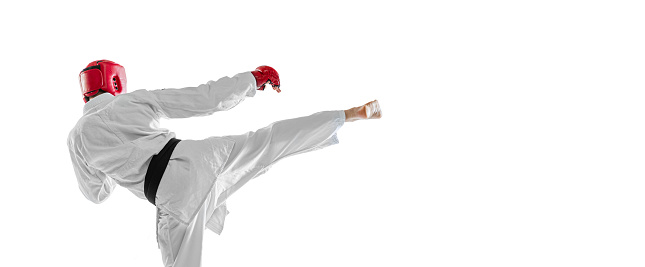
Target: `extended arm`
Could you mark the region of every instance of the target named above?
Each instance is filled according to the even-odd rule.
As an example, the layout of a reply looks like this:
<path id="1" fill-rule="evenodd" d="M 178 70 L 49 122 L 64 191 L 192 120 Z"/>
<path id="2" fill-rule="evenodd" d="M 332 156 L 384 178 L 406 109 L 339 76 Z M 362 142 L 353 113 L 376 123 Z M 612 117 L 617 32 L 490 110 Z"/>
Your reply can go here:
<path id="1" fill-rule="evenodd" d="M 217 111 L 224 111 L 232 108 L 244 100 L 245 97 L 254 97 L 257 88 L 255 79 L 251 72 L 244 72 L 231 77 L 225 77 L 221 78 L 216 81 L 211 81 L 196 87 L 189 87 L 177 89 L 166 89 L 149 91 L 158 105 L 159 111 L 168 118 L 184 118 L 188 117 L 209 115 Z"/>
<path id="2" fill-rule="evenodd" d="M 264 90 L 266 83 L 271 84 L 273 89 L 281 93 L 279 76 L 276 70 L 268 66 L 260 66 L 253 71 L 241 73 L 236 75 L 231 78 L 225 77 L 194 87 L 189 87 L 178 89 L 168 89 L 149 91 L 153 96 L 156 102 L 158 110 L 166 117 L 171 118 L 184 118 L 188 117 L 209 115 L 217 111 L 224 111 L 232 108 L 244 100 L 245 97 L 254 97 L 256 90 Z"/>

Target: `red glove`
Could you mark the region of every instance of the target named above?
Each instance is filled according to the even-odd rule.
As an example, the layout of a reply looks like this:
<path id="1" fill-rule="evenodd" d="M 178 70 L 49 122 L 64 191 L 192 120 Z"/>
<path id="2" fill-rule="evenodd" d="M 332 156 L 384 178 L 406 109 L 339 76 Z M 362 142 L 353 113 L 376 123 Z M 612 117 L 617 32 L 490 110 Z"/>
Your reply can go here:
<path id="1" fill-rule="evenodd" d="M 265 86 L 268 81 L 271 85 L 278 93 L 282 91 L 279 89 L 280 85 L 280 81 L 279 76 L 276 70 L 271 67 L 267 66 L 261 66 L 252 71 L 257 83 L 258 90 L 264 90 Z"/>

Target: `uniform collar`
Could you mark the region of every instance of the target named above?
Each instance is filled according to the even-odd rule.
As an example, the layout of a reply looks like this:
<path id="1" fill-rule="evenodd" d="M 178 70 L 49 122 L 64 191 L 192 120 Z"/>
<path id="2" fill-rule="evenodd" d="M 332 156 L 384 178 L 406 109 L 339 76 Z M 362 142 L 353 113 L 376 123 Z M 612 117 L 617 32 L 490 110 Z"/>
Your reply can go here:
<path id="1" fill-rule="evenodd" d="M 83 112 L 86 113 L 93 108 L 106 101 L 106 100 L 110 100 L 114 98 L 114 96 L 112 94 L 108 93 L 104 93 L 102 94 L 97 96 L 93 98 L 84 105 Z"/>

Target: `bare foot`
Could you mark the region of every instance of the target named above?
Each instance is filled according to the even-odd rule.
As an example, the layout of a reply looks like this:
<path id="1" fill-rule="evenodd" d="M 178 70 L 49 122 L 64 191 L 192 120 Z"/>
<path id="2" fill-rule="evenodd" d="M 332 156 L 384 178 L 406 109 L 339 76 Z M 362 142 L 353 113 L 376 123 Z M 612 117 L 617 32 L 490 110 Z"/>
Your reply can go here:
<path id="1" fill-rule="evenodd" d="M 364 105 L 366 112 L 366 119 L 380 119 L 382 115 L 382 113 L 378 100 L 374 100 Z"/>
<path id="2" fill-rule="evenodd" d="M 364 105 L 345 110 L 346 120 L 348 122 L 359 120 L 370 119 L 380 119 L 382 115 L 381 109 L 379 104 L 377 100 L 374 100 Z"/>

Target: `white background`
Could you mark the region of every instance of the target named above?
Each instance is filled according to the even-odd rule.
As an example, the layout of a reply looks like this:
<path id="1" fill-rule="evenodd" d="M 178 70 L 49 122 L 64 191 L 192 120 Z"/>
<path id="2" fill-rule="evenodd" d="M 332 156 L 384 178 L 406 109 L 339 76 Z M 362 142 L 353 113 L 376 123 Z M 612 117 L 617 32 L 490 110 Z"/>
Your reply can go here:
<path id="1" fill-rule="evenodd" d="M 155 236 L 155 209 L 120 186 L 107 202 L 95 206 L 79 193 L 66 146 L 67 135 L 83 111 L 77 73 L 93 60 L 110 59 L 126 67 L 129 90 L 185 87 L 251 70 L 262 64 L 274 66 L 281 75 L 283 93 L 261 92 L 229 111 L 206 117 L 162 122 L 184 140 L 243 133 L 283 119 L 307 115 L 323 110 L 346 109 L 378 98 L 385 114 L 382 120 L 347 123 L 339 132 L 340 145 L 286 159 L 228 199 L 230 213 L 222 236 L 206 232 L 203 266 L 645 266 L 644 155 L 645 8 L 637 1 L 400 1 L 203 1 L 77 1 L 7 1 L 0 4 L 0 82 L 2 122 L 1 259 L 5 266 L 162 266 Z"/>

